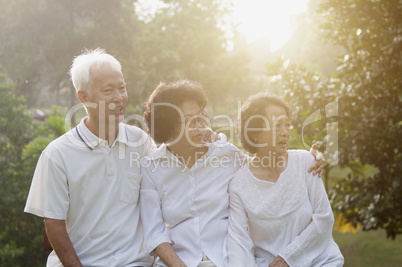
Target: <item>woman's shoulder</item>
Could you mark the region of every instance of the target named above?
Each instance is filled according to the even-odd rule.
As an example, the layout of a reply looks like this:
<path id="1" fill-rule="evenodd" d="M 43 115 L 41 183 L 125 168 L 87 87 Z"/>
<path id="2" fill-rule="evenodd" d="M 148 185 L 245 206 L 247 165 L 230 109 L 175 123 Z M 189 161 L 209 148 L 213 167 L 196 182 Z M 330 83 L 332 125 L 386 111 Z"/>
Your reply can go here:
<path id="1" fill-rule="evenodd" d="M 244 189 L 245 186 L 250 182 L 249 179 L 251 174 L 250 173 L 249 168 L 247 164 L 244 164 L 243 166 L 239 168 L 233 177 L 230 182 L 229 189 L 229 191 L 237 191 L 240 189 Z"/>
<path id="2" fill-rule="evenodd" d="M 227 153 L 231 153 L 241 151 L 241 150 L 231 143 L 225 140 L 223 141 L 219 140 L 219 141 L 212 142 L 210 143 L 206 143 L 210 148 L 211 149 L 215 151 L 224 151 Z"/>
<path id="3" fill-rule="evenodd" d="M 289 157 L 290 169 L 290 173 L 292 173 L 294 178 L 298 177 L 302 177 L 306 178 L 309 177 L 308 169 L 313 165 L 315 161 L 315 157 L 308 151 L 304 150 L 289 150 L 288 153 Z"/>
<path id="4" fill-rule="evenodd" d="M 293 150 L 288 150 L 288 154 L 290 158 L 300 161 L 304 163 L 311 163 L 315 161 L 315 159 L 314 157 L 309 151 L 301 149 L 297 149 Z"/>
<path id="5" fill-rule="evenodd" d="M 237 164 L 243 165 L 247 159 L 247 157 L 244 153 L 243 151 L 242 151 L 234 145 L 229 142 L 219 143 L 213 142 L 215 143 L 210 143 L 208 144 L 210 153 L 211 156 L 221 158 L 227 158 L 228 161 L 234 162 Z"/>

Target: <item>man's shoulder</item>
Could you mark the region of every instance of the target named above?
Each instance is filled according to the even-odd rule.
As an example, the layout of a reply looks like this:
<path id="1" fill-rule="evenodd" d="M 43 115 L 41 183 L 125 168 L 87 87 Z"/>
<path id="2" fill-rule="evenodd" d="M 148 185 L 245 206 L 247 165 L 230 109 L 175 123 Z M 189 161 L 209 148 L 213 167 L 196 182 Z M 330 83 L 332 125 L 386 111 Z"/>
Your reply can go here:
<path id="1" fill-rule="evenodd" d="M 75 136 L 72 134 L 72 130 L 69 131 L 51 141 L 48 145 L 47 148 L 57 148 L 61 147 L 68 146 L 75 140 L 76 140 Z"/>
<path id="2" fill-rule="evenodd" d="M 126 142 L 127 146 L 131 149 L 138 150 L 138 149 L 142 151 L 143 155 L 147 155 L 156 149 L 156 145 L 150 135 L 149 135 L 143 130 L 136 126 L 121 123 L 120 129 L 119 131 L 123 129 L 125 137 L 122 137 L 127 140 Z"/>
<path id="3" fill-rule="evenodd" d="M 75 137 L 71 134 L 71 129 L 70 131 L 58 137 L 47 144 L 47 145 L 42 152 L 42 154 L 46 155 L 51 158 L 57 157 L 58 154 L 63 155 L 63 151 L 65 151 L 71 149 L 72 145 L 71 147 L 71 144 L 79 143 L 78 142 Z"/>
<path id="4" fill-rule="evenodd" d="M 145 133 L 145 131 L 144 130 L 137 126 L 124 123 L 120 123 L 123 125 L 121 126 L 124 126 L 127 131 L 130 131 L 140 133 Z"/>
<path id="5" fill-rule="evenodd" d="M 132 142 L 136 142 L 144 138 L 148 139 L 149 137 L 149 136 L 145 131 L 140 128 L 139 127 L 123 123 L 121 123 L 126 133 L 128 140 Z"/>

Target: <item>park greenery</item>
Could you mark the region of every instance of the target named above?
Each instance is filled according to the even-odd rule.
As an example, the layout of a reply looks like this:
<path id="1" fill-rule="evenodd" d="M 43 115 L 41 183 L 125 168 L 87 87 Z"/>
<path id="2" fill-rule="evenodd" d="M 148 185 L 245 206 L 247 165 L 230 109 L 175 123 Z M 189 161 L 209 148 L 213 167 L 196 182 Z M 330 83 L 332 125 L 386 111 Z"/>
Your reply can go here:
<path id="1" fill-rule="evenodd" d="M 331 191 L 333 207 L 354 225 L 361 224 L 364 230 L 384 228 L 388 236 L 393 238 L 402 233 L 402 157 L 400 140 L 402 119 L 401 113 L 402 89 L 401 71 L 402 67 L 402 21 L 401 16 L 402 6 L 400 1 L 343 1 L 326 1 L 320 6 L 319 11 L 325 21 L 321 26 L 324 40 L 342 46 L 345 52 L 339 61 L 336 71 L 329 77 L 323 79 L 316 73 L 310 71 L 304 66 L 281 59 L 267 66 L 269 76 L 277 76 L 276 84 L 285 91 L 287 99 L 296 107 L 296 128 L 301 129 L 308 116 L 316 110 L 329 113 L 317 123 L 306 129 L 304 135 L 314 137 L 316 141 L 327 141 L 321 147 L 322 151 L 336 143 L 338 153 L 332 153 L 326 157 L 336 156 L 339 160 L 339 165 L 351 168 L 351 172 L 345 179 L 341 179 Z M 365 164 L 377 168 L 367 177 L 362 169 Z M 331 131 L 331 125 L 325 133 L 321 130 L 335 122 L 339 131 Z"/>
<path id="2" fill-rule="evenodd" d="M 214 0 L 165 0 L 166 5 L 154 13 L 148 13 L 137 4 L 142 1 L 126 0 L 10 1 L 0 0 L 0 118 L 0 266 L 43 266 L 47 255 L 43 248 L 42 219 L 22 213 L 37 160 L 47 144 L 65 132 L 65 112 L 77 103 L 74 89 L 68 76 L 68 69 L 73 58 L 86 48 L 101 47 L 121 60 L 129 92 L 129 112 L 141 114 L 144 101 L 160 80 L 172 81 L 183 77 L 201 82 L 207 91 L 211 104 L 211 110 L 223 113 L 222 108 L 235 117 L 233 109 L 224 106 L 231 99 L 243 99 L 265 88 L 258 82 L 261 78 L 250 72 L 253 51 L 248 51 L 234 27 L 223 18 L 232 11 L 229 2 Z M 379 1 L 335 0 L 310 0 L 309 10 L 299 20 L 298 34 L 275 56 L 283 56 L 271 62 L 265 61 L 265 78 L 269 78 L 269 90 L 283 95 L 293 108 L 294 138 L 290 144 L 297 149 L 316 142 L 328 161 L 324 176 L 335 213 L 347 223 L 365 230 L 384 229 L 391 240 L 402 234 L 402 147 L 400 141 L 402 121 L 402 15 L 402 3 L 398 0 Z M 34 120 L 28 111 L 41 106 L 50 111 L 45 121 Z"/>

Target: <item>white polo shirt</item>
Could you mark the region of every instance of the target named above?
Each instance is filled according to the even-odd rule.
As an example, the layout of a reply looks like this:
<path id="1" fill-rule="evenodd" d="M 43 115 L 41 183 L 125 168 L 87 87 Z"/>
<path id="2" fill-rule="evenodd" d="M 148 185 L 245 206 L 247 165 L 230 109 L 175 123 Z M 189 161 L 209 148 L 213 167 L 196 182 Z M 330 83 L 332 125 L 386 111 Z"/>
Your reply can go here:
<path id="1" fill-rule="evenodd" d="M 151 266 L 153 259 L 145 250 L 143 246 L 143 233 L 138 202 L 141 179 L 140 172 L 140 161 L 143 157 L 156 149 L 155 144 L 147 134 L 139 128 L 120 123 L 118 136 L 114 144 L 110 148 L 107 142 L 94 135 L 84 124 L 85 117 L 79 125 L 49 144 L 39 158 L 24 211 L 43 217 L 55 219 L 65 220 L 67 231 L 80 260 L 84 266 Z M 47 266 L 63 266 L 54 251 L 48 257 Z"/>
<path id="2" fill-rule="evenodd" d="M 144 227 L 146 249 L 151 252 L 159 245 L 165 242 L 172 244 L 173 248 L 182 261 L 189 267 L 199 266 L 204 254 L 218 267 L 227 266 L 227 244 L 226 240 L 228 231 L 229 203 L 228 183 L 244 162 L 246 156 L 229 142 L 220 147 L 214 144 L 209 144 L 209 150 L 190 168 L 186 168 L 167 148 L 165 144 L 159 147 L 155 152 L 144 158 L 142 172 L 143 178 L 140 197 L 141 217 Z M 167 266 L 160 259 L 157 264 Z"/>

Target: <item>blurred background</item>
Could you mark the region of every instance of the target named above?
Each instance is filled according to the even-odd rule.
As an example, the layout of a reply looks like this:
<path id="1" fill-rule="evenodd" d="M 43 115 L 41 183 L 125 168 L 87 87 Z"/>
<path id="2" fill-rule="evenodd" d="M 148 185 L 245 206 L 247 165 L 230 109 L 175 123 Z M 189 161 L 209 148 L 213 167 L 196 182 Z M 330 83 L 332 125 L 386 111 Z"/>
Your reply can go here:
<path id="1" fill-rule="evenodd" d="M 323 177 L 336 219 L 334 237 L 345 257 L 345 266 L 402 266 L 402 139 L 402 0 L 283 0 L 279 1 L 237 0 L 35 0 L 0 1 L 0 266 L 45 266 L 47 254 L 43 249 L 42 220 L 32 215 L 24 214 L 23 210 L 37 159 L 48 143 L 78 123 L 85 113 L 80 107 L 71 118 L 66 113 L 79 103 L 68 74 L 73 58 L 86 49 L 103 48 L 122 63 L 129 96 L 128 114 L 142 114 L 144 102 L 160 80 L 170 81 L 185 78 L 201 82 L 208 94 L 213 129 L 227 134 L 231 142 L 240 146 L 233 132 L 239 106 L 248 96 L 265 90 L 285 97 L 292 107 L 294 128 L 292 132 L 291 148 L 308 149 L 315 142 L 328 161 Z M 142 125 L 137 120 L 131 124 Z"/>

